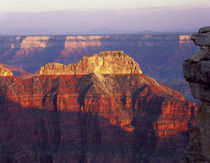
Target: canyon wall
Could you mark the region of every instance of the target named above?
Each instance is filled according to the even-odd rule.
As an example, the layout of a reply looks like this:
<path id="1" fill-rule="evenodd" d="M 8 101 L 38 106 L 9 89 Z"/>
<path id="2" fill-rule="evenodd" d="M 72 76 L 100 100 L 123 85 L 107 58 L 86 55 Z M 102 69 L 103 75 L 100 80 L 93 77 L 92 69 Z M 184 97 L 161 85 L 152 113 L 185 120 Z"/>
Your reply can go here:
<path id="1" fill-rule="evenodd" d="M 36 72 L 41 66 L 51 62 L 58 62 L 63 64 L 76 63 L 84 56 L 87 56 L 98 53 L 102 51 L 121 50 L 130 55 L 137 63 L 141 64 L 141 67 L 145 74 L 157 79 L 164 78 L 169 79 L 178 78 L 182 78 L 182 72 L 181 65 L 184 60 L 185 59 L 196 52 L 196 47 L 189 39 L 189 35 L 177 34 L 158 34 L 154 35 L 150 34 L 135 34 L 131 35 L 123 35 L 79 36 L 17 36 L 0 36 L 0 63 L 7 64 L 16 67 L 21 67 L 28 72 Z"/>
<path id="2" fill-rule="evenodd" d="M 197 117 L 198 124 L 197 127 L 191 129 L 191 140 L 187 151 L 184 160 L 187 162 L 210 162 L 210 139 L 209 141 L 210 133 L 209 127 L 210 121 L 210 84 L 210 31 L 210 27 L 205 27 L 200 29 L 198 33 L 192 34 L 191 38 L 196 45 L 200 46 L 200 50 L 196 51 L 198 52 L 190 58 L 186 60 L 183 64 L 184 77 L 188 81 L 191 88 L 192 93 L 193 97 L 201 101 L 201 106 L 199 109 Z"/>
<path id="3" fill-rule="evenodd" d="M 188 143 L 189 138 L 188 131 L 191 126 L 195 126 L 196 122 L 194 119 L 197 109 L 194 103 L 186 101 L 182 95 L 178 92 L 158 83 L 153 79 L 141 73 L 133 74 L 130 70 L 128 74 L 102 74 L 91 69 L 91 64 L 84 64 L 84 69 L 90 70 L 88 74 L 63 75 L 61 71 L 55 75 L 41 75 L 25 79 L 18 77 L 5 76 L 0 78 L 0 130 L 0 160 L 7 162 L 96 162 L 177 162 L 177 156 L 183 153 Z M 125 54 L 118 51 L 116 52 L 106 52 L 98 54 L 99 58 L 111 55 L 114 62 L 120 64 Z M 128 60 L 124 66 L 126 69 L 130 69 L 131 64 Z M 48 67 L 48 72 L 54 72 L 54 67 Z M 137 66 L 140 72 L 140 67 L 133 62 L 133 67 Z M 108 60 L 106 60 L 110 66 L 115 66 Z"/>
<path id="4" fill-rule="evenodd" d="M 191 95 L 189 86 L 186 83 L 183 77 L 181 65 L 183 61 L 195 53 L 197 48 L 190 40 L 190 34 L 128 34 L 126 35 L 107 35 L 73 36 L 0 36 L 0 63 L 6 64 L 17 68 L 22 68 L 29 73 L 33 73 L 38 71 L 40 67 L 51 62 L 58 62 L 67 65 L 70 63 L 76 63 L 83 58 L 81 57 L 100 53 L 101 51 L 122 50 L 133 58 L 137 63 L 141 64 L 141 68 L 145 74 L 154 78 L 160 82 L 174 89 L 176 89 L 184 95 L 186 99 L 194 100 Z M 16 75 L 24 74 L 22 72 L 12 72 Z"/>

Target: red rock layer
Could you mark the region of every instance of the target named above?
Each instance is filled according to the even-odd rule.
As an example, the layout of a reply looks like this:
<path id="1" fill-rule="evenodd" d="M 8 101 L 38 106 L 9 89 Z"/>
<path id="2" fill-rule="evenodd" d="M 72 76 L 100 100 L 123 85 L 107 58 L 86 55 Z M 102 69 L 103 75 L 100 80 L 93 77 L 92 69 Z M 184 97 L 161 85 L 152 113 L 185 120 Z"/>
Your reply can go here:
<path id="1" fill-rule="evenodd" d="M 16 77 L 4 77 L 0 78 L 0 107 L 1 113 L 0 117 L 1 139 L 1 158 L 7 160 L 13 160 L 28 159 L 28 155 L 32 154 L 31 159 L 36 159 L 44 162 L 48 161 L 59 162 L 65 161 L 82 162 L 94 161 L 101 162 L 105 161 L 110 162 L 134 162 L 147 161 L 156 162 L 153 160 L 167 161 L 176 160 L 176 156 L 184 151 L 188 142 L 187 130 L 193 121 L 197 108 L 193 103 L 185 101 L 182 95 L 175 91 L 157 83 L 152 79 L 143 75 L 110 75 L 88 74 L 90 75 L 70 76 L 41 76 L 28 79 L 24 79 Z"/>

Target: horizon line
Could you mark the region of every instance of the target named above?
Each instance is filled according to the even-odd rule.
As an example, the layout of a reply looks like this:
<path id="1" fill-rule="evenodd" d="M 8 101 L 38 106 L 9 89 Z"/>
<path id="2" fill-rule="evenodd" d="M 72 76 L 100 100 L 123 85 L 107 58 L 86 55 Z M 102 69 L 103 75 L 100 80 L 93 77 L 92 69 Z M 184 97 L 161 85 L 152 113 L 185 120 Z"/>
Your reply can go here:
<path id="1" fill-rule="evenodd" d="M 180 9 L 193 9 L 206 8 L 210 8 L 210 4 L 209 6 L 204 5 L 198 6 L 192 6 L 186 5 L 188 6 L 181 6 L 177 5 L 175 6 L 166 6 L 150 7 L 136 7 L 120 8 L 106 8 L 102 9 L 86 8 L 80 8 L 64 9 L 52 9 L 36 11 L 37 10 L 31 11 L 17 11 L 4 11 L 4 10 L 0 8 L 0 14 L 21 13 L 39 13 L 56 12 L 66 12 L 75 11 L 90 12 L 107 11 L 115 11 L 130 10 L 145 9 L 143 10 L 149 9 L 153 10 L 160 9 L 175 9 L 173 10 Z"/>

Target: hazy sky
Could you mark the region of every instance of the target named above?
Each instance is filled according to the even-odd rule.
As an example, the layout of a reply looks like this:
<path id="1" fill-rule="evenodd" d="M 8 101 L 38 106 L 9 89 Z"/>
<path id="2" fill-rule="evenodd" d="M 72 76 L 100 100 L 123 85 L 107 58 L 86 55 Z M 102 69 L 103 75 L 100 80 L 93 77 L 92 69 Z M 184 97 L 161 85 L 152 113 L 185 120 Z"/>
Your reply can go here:
<path id="1" fill-rule="evenodd" d="M 84 9 L 88 10 L 90 9 L 94 10 L 109 9 L 115 9 L 132 8 L 153 7 L 174 6 L 195 7 L 199 7 L 210 6 L 210 0 L 0 0 L 0 11 L 3 12 L 25 12 L 34 11 L 38 12 L 41 11 L 64 10 L 79 9 L 84 10 Z"/>
<path id="2" fill-rule="evenodd" d="M 188 32 L 195 31 L 201 27 L 204 26 L 210 25 L 210 0 L 0 0 L 0 34 L 72 34 L 79 33 L 90 34 L 97 33 L 101 34 L 108 33 L 129 33 L 145 31 L 190 31 Z"/>

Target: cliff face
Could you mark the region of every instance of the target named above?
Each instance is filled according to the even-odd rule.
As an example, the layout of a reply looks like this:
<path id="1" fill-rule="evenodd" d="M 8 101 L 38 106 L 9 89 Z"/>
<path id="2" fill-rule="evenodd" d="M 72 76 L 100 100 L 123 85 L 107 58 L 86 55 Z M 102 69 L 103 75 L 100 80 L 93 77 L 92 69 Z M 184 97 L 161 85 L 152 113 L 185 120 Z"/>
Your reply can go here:
<path id="1" fill-rule="evenodd" d="M 175 161 L 177 156 L 183 152 L 188 142 L 188 137 L 187 132 L 190 125 L 196 112 L 196 106 L 192 103 L 185 101 L 183 97 L 177 92 L 161 85 L 160 85 L 153 80 L 143 75 L 127 75 L 123 76 L 117 75 L 104 75 L 91 74 L 80 76 L 42 76 L 29 79 L 11 78 L 1 78 L 1 116 L 1 157 L 5 157 L 10 160 L 21 152 L 32 153 L 34 157 L 49 159 L 53 159 L 54 162 L 67 161 L 77 161 L 81 159 L 102 162 L 109 158 L 108 162 L 115 162 L 115 160 L 129 162 L 134 161 L 138 162 L 143 161 Z"/>
<path id="2" fill-rule="evenodd" d="M 141 63 L 141 67 L 145 74 L 159 79 L 162 78 L 173 78 L 182 77 L 182 69 L 179 68 L 183 61 L 185 59 L 194 53 L 196 49 L 192 42 L 189 41 L 189 35 L 174 34 L 154 35 L 145 34 L 145 35 L 138 34 L 136 35 L 114 35 L 92 36 L 28 36 L 24 37 L 22 36 L 18 37 L 14 36 L 8 37 L 0 37 L 0 62 L 6 64 L 16 67 L 23 67 L 28 72 L 36 72 L 41 66 L 51 62 L 57 62 L 65 64 L 73 63 L 77 63 L 83 56 L 87 56 L 98 53 L 102 51 L 119 50 L 119 49 L 124 51 L 132 57 L 137 63 Z"/>
<path id="3" fill-rule="evenodd" d="M 81 59 L 77 64 L 70 64 L 66 66 L 62 64 L 56 63 L 50 63 L 40 68 L 40 75 L 63 75 L 84 74 L 96 73 L 105 74 L 142 74 L 142 72 L 139 66 L 132 58 L 127 55 L 122 51 L 106 51 L 104 52 L 99 53 L 101 54 L 97 54 L 86 57 L 86 56 Z"/>
<path id="4" fill-rule="evenodd" d="M 0 62 L 15 67 L 21 67 L 26 71 L 30 73 L 34 73 L 42 66 L 46 64 L 58 62 L 66 65 L 70 63 L 76 63 L 80 61 L 82 57 L 100 53 L 101 51 L 122 50 L 131 56 L 136 62 L 141 64 L 141 68 L 145 74 L 154 78 L 163 84 L 167 84 L 170 88 L 176 89 L 184 95 L 186 99 L 194 100 L 193 99 L 190 92 L 190 89 L 183 78 L 182 67 L 181 69 L 182 62 L 193 54 L 194 54 L 197 48 L 189 39 L 190 35 L 184 34 L 134 34 L 129 35 L 108 35 L 76 36 L 10 36 L 0 36 Z M 14 73 L 15 76 L 18 73 Z"/>
<path id="5" fill-rule="evenodd" d="M 50 38 L 50 36 L 29 36 L 25 38 L 21 41 L 20 48 L 16 53 L 15 57 L 23 56 L 28 55 L 29 55 L 34 52 L 36 51 L 40 51 L 45 49 L 47 47 L 47 43 Z"/>
<path id="6" fill-rule="evenodd" d="M 185 101 L 184 97 L 178 92 L 158 83 L 153 79 L 146 76 L 140 73 L 134 74 L 101 74 L 100 71 L 96 73 L 73 75 L 41 75 L 27 79 L 23 79 L 18 77 L 0 77 L 0 125 L 1 129 L 0 136 L 0 159 L 6 161 L 20 161 L 28 160 L 36 162 L 144 162 L 156 162 L 160 161 L 171 162 L 176 161 L 177 155 L 181 154 L 185 149 L 188 142 L 188 137 L 187 132 L 190 126 L 194 124 L 194 118 L 197 109 L 194 103 Z M 119 63 L 124 60 L 117 54 L 110 53 L 105 52 L 85 58 L 84 61 L 80 62 L 84 69 L 89 60 L 97 62 L 96 57 L 106 58 L 109 55 L 117 57 L 115 63 Z M 111 63 L 115 58 L 103 60 Z M 130 60 L 124 66 L 130 68 Z M 132 66 L 136 67 L 134 61 Z"/>
<path id="7" fill-rule="evenodd" d="M 209 114 L 210 106 L 210 86 L 209 88 L 210 80 L 210 27 L 205 27 L 200 29 L 198 33 L 192 35 L 191 38 L 196 45 L 200 46 L 200 50 L 198 50 L 196 54 L 191 57 L 191 58 L 186 60 L 183 64 L 184 77 L 188 81 L 191 88 L 192 93 L 193 97 L 200 100 L 202 104 L 198 112 L 197 118 L 198 124 L 197 128 L 191 129 L 191 139 L 186 156 L 189 160 L 193 162 L 197 161 L 206 162 L 210 162 L 210 143 L 209 139 L 210 135 L 209 127 L 210 119 L 210 112 Z"/>
<path id="8" fill-rule="evenodd" d="M 13 76 L 13 74 L 10 70 L 6 68 L 1 64 L 0 65 L 0 76 Z"/>

